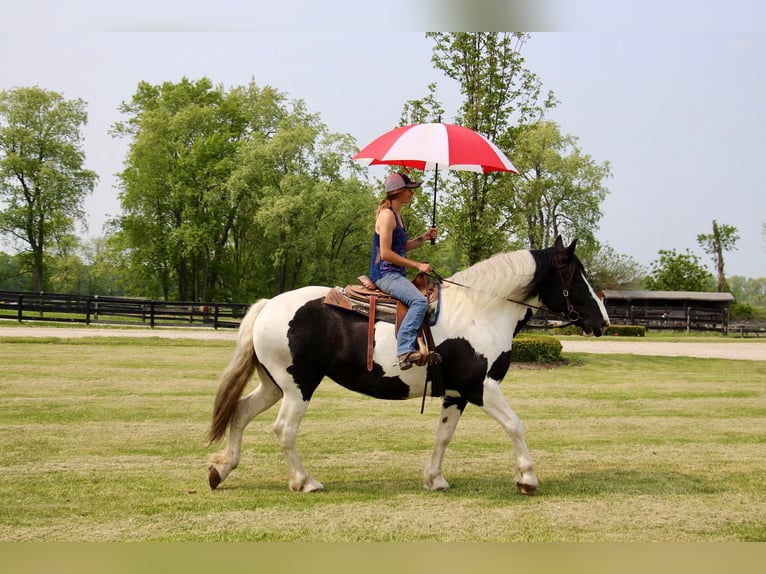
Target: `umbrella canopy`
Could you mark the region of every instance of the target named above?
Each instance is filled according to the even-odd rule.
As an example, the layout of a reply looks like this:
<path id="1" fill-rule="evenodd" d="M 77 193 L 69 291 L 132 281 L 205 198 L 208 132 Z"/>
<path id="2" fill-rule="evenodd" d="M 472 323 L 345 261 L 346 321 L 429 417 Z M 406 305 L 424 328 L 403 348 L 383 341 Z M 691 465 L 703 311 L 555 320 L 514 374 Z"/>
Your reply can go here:
<path id="1" fill-rule="evenodd" d="M 519 173 L 506 156 L 497 146 L 484 136 L 470 129 L 453 124 L 437 122 L 410 125 L 397 128 L 378 137 L 351 158 L 363 165 L 391 165 L 424 170 L 434 170 L 434 180 L 432 226 L 436 227 L 436 203 L 438 172 L 447 170 L 468 171 L 479 173 L 500 172 Z"/>
<path id="2" fill-rule="evenodd" d="M 351 158 L 363 165 L 393 165 L 424 170 L 458 170 L 484 173 L 500 171 L 518 173 L 515 167 L 500 149 L 483 135 L 464 127 L 452 124 L 438 122 L 432 123 L 414 124 L 397 128 L 386 133 L 377 138 Z"/>

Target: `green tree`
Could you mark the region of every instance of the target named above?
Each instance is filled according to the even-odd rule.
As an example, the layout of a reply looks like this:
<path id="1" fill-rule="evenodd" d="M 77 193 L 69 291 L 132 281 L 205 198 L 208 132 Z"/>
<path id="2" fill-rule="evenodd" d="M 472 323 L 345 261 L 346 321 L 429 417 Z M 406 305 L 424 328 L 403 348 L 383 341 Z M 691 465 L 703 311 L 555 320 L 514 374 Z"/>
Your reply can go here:
<path id="1" fill-rule="evenodd" d="M 22 249 L 30 254 L 30 258 L 34 290 L 43 290 L 46 284 L 45 257 L 48 247 L 64 240 L 78 222 L 85 223 L 84 198 L 93 191 L 97 177 L 95 173 L 84 168 L 85 155 L 81 143 L 81 129 L 87 122 L 86 105 L 82 99 L 65 100 L 61 94 L 36 87 L 23 87 L 0 92 L 0 198 L 2 205 L 0 212 L 0 233 L 23 245 Z"/>
<path id="2" fill-rule="evenodd" d="M 358 267 L 360 233 L 368 243 L 370 225 L 359 212 L 374 213 L 371 190 L 344 171 L 354 150 L 350 136 L 332 134 L 300 100 L 288 102 L 284 95 L 269 87 L 260 88 L 253 83 L 228 90 L 213 87 L 208 78 L 194 82 L 184 79 L 179 83 L 154 86 L 142 82 L 131 102 L 120 108 L 130 118 L 114 126 L 114 135 L 132 138 L 125 170 L 120 174 L 123 214 L 115 221 L 122 249 L 129 255 L 131 268 L 136 270 L 133 287 L 144 286 L 148 293 L 158 288 L 164 297 L 188 300 L 245 300 L 265 296 L 347 272 L 352 260 Z M 369 258 L 369 246 L 362 252 Z"/>
<path id="3" fill-rule="evenodd" d="M 26 291 L 30 289 L 31 285 L 31 279 L 29 271 L 23 265 L 22 257 L 18 255 L 12 255 L 4 252 L 0 252 L 0 289 L 12 291 Z"/>
<path id="4" fill-rule="evenodd" d="M 540 79 L 525 67 L 521 50 L 530 35 L 522 33 L 427 33 L 434 42 L 432 60 L 435 67 L 457 82 L 464 100 L 455 119 L 457 123 L 483 134 L 505 151 L 514 150 L 522 127 L 542 118 L 545 111 L 556 105 L 553 93 L 543 97 Z M 455 172 L 443 179 L 440 221 L 444 222 L 444 232 L 452 237 L 466 253 L 468 263 L 472 264 L 508 246 L 508 241 L 515 230 L 513 216 L 509 209 L 513 189 L 508 180 L 512 177 L 508 174 L 478 174 L 463 172 Z M 403 120 L 422 121 L 431 113 L 431 121 L 441 114 L 441 107 L 435 95 L 436 86 L 429 86 L 430 95 L 407 103 Z M 422 213 L 422 202 L 414 205 Z"/>
<path id="5" fill-rule="evenodd" d="M 734 275 L 727 280 L 729 285 L 730 291 L 738 303 L 749 304 L 754 306 L 766 308 L 766 278 L 749 278 Z"/>
<path id="6" fill-rule="evenodd" d="M 132 250 L 134 268 L 143 269 L 145 275 L 157 277 L 164 298 L 174 296 L 184 300 L 208 299 L 211 285 L 215 284 L 217 271 L 211 264 L 215 252 L 225 244 L 229 220 L 226 181 L 231 172 L 237 131 L 229 128 L 237 120 L 226 117 L 223 92 L 206 79 L 192 82 L 184 78 L 177 85 L 167 82 L 157 87 L 141 81 L 131 103 L 121 105 L 121 111 L 130 116 L 128 121 L 114 124 L 114 135 L 132 137 L 125 169 L 120 175 L 122 191 L 120 195 L 123 211 L 119 226 Z"/>
<path id="7" fill-rule="evenodd" d="M 579 238 L 584 245 L 596 244 L 594 232 L 602 215 L 600 207 L 608 192 L 603 182 L 610 174 L 609 162 L 597 163 L 579 148 L 575 137 L 562 135 L 557 124 L 548 120 L 528 126 L 518 138 L 514 153 L 514 164 L 520 172 L 519 176 L 507 179 L 507 184 L 513 191 L 509 197 L 509 220 L 516 220 L 515 229 L 529 248 L 546 248 L 556 236 L 560 235 Z"/>
<path id="8" fill-rule="evenodd" d="M 126 295 L 126 287 L 129 282 L 128 276 L 129 272 L 125 267 L 123 253 L 119 250 L 114 248 L 114 244 L 105 236 L 99 236 L 90 238 L 82 242 L 78 250 L 78 254 L 85 267 L 85 278 L 83 288 L 84 292 L 91 295 Z"/>
<path id="9" fill-rule="evenodd" d="M 697 234 L 697 241 L 707 255 L 712 256 L 716 269 L 717 274 L 716 287 L 718 292 L 728 291 L 724 270 L 724 251 L 730 251 L 736 249 L 736 243 L 739 238 L 738 231 L 734 226 L 723 224 L 718 224 L 715 219 L 712 223 L 713 230 L 711 234 Z"/>
<path id="10" fill-rule="evenodd" d="M 594 243 L 596 245 L 585 245 L 582 249 L 578 247 L 578 255 L 588 272 L 588 279 L 595 290 L 614 289 L 632 289 L 639 288 L 646 277 L 646 270 L 633 257 L 618 253 L 614 248 L 607 244 Z"/>
<path id="11" fill-rule="evenodd" d="M 713 286 L 713 278 L 700 262 L 700 258 L 687 249 L 685 253 L 677 253 L 675 249 L 659 251 L 660 258 L 651 263 L 651 273 L 644 283 L 647 290 L 696 291 L 711 291 Z"/>

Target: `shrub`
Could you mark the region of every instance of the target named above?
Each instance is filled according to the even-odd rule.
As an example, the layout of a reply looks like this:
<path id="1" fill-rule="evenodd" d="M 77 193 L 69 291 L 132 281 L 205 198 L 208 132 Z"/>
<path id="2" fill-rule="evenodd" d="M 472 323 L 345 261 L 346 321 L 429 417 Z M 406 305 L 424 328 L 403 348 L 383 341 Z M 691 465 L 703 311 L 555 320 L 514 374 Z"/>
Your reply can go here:
<path id="1" fill-rule="evenodd" d="M 641 337 L 644 337 L 646 333 L 646 328 L 641 325 L 611 325 L 605 330 L 604 335 L 611 336 Z"/>
<path id="2" fill-rule="evenodd" d="M 514 338 L 511 354 L 511 362 L 554 362 L 562 360 L 562 345 L 560 341 L 553 336 L 545 335 L 529 335 L 523 334 Z"/>
<path id="3" fill-rule="evenodd" d="M 580 336 L 584 334 L 580 326 L 573 325 L 569 325 L 565 327 L 557 327 L 552 330 L 553 334 L 558 335 L 576 335 Z"/>
<path id="4" fill-rule="evenodd" d="M 731 304 L 730 311 L 730 319 L 734 320 L 738 320 L 751 319 L 755 318 L 756 312 L 754 308 L 750 304 L 735 302 Z"/>

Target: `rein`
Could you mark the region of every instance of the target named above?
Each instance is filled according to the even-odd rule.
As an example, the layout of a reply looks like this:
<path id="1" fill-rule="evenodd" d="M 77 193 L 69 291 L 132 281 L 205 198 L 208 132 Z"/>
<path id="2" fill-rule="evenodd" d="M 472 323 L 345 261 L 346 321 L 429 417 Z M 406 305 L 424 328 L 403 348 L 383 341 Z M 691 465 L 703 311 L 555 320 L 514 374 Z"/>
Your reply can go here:
<path id="1" fill-rule="evenodd" d="M 562 287 L 562 294 L 565 299 L 567 307 L 567 312 L 556 312 L 541 306 L 535 305 L 507 297 L 484 292 L 476 288 L 443 278 L 436 271 L 432 270 L 431 274 L 433 278 L 442 283 L 447 283 L 470 290 L 476 291 L 487 296 L 500 299 L 541 311 L 546 311 L 551 312 L 568 321 L 560 327 L 568 326 L 574 324 L 580 317 L 579 313 L 575 310 L 569 299 L 569 288 L 574 277 L 575 273 L 575 265 L 563 263 L 557 256 L 556 264 L 556 268 Z M 564 278 L 564 268 L 569 267 L 569 275 L 565 282 Z"/>

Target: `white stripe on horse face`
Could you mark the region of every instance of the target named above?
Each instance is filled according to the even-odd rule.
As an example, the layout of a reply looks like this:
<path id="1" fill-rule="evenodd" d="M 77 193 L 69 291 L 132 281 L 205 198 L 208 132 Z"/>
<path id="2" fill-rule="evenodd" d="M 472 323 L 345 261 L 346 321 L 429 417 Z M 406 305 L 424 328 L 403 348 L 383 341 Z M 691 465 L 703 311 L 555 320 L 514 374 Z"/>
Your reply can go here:
<path id="1" fill-rule="evenodd" d="M 608 314 L 602 300 L 594 291 L 592 287 L 585 277 L 584 273 L 581 272 L 581 276 L 586 285 L 587 285 L 592 298 L 594 299 L 600 311 L 602 318 L 606 325 L 610 324 L 609 323 Z"/>

